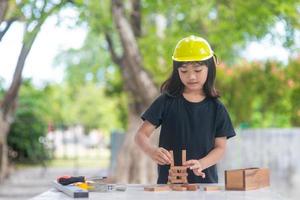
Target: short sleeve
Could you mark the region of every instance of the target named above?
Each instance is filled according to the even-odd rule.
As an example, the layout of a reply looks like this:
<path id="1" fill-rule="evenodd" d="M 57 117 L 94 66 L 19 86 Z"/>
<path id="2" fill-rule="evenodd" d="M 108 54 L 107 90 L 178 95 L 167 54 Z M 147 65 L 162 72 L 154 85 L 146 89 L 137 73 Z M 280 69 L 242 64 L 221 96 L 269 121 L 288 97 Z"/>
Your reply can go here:
<path id="1" fill-rule="evenodd" d="M 162 122 L 163 115 L 166 98 L 164 94 L 163 94 L 154 100 L 154 101 L 150 106 L 141 116 L 142 120 L 146 120 L 150 122 L 152 124 L 156 126 L 156 128 L 160 126 Z"/>
<path id="2" fill-rule="evenodd" d="M 232 124 L 230 117 L 224 105 L 223 104 L 219 104 L 217 108 L 216 125 L 216 133 L 215 137 L 227 137 L 227 139 L 228 139 L 236 135 L 235 131 Z"/>

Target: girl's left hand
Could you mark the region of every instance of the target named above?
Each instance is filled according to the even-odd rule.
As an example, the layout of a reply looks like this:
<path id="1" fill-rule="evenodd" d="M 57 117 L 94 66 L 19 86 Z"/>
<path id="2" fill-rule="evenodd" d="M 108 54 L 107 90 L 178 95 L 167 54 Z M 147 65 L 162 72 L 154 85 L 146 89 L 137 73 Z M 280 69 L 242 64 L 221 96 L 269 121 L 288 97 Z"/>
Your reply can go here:
<path id="1" fill-rule="evenodd" d="M 199 160 L 190 160 L 185 162 L 184 161 L 183 165 L 189 167 L 189 169 L 193 170 L 193 173 L 198 176 L 202 176 L 200 177 L 205 178 L 205 174 L 206 173 L 202 172 L 203 168 L 202 165 Z"/>

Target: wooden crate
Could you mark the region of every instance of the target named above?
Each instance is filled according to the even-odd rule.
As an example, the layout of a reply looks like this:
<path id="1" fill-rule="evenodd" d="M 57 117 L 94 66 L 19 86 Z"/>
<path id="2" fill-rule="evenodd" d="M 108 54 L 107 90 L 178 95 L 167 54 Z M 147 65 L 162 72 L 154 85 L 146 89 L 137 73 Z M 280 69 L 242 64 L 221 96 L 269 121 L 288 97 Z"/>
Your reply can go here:
<path id="1" fill-rule="evenodd" d="M 225 171 L 225 189 L 228 190 L 251 190 L 258 189 L 264 187 L 266 187 L 270 185 L 270 180 L 269 169 L 267 168 L 244 168 L 246 169 L 226 170 Z"/>

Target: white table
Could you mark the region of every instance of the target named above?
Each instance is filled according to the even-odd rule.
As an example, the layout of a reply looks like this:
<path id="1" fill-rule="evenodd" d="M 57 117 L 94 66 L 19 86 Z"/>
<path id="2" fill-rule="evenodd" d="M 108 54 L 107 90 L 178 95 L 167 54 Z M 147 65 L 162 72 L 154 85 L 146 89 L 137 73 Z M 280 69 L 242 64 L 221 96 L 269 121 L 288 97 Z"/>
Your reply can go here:
<path id="1" fill-rule="evenodd" d="M 200 184 L 200 190 L 196 191 L 175 191 L 153 192 L 148 192 L 143 189 L 144 185 L 128 184 L 126 192 L 118 191 L 112 191 L 104 193 L 96 192 L 89 192 L 89 198 L 76 198 L 76 199 L 105 200 L 179 200 L 183 199 L 194 200 L 198 200 L 202 199 L 209 200 L 253 200 L 282 200 L 286 198 L 284 198 L 270 188 L 265 188 L 257 190 L 245 191 L 227 191 L 223 190 L 219 191 L 208 191 L 208 192 L 201 190 L 201 186 L 204 186 L 204 184 Z M 32 200 L 67 200 L 74 199 L 57 190 L 53 188 L 31 199 Z"/>

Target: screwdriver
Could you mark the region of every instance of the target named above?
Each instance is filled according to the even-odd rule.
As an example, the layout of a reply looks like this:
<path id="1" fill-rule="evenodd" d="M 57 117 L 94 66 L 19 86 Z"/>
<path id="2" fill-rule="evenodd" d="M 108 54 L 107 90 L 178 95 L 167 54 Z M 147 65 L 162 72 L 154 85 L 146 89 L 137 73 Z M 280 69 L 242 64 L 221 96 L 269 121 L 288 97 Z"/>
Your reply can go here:
<path id="1" fill-rule="evenodd" d="M 77 182 L 85 182 L 85 177 L 83 176 L 61 176 L 57 178 L 57 182 L 63 185 L 67 185 Z"/>
<path id="2" fill-rule="evenodd" d="M 82 182 L 83 183 L 87 181 L 87 178 L 83 176 L 71 176 L 63 175 L 65 176 L 61 176 L 57 178 L 57 182 L 61 184 L 62 185 L 67 185 L 78 182 Z M 101 180 L 105 179 L 107 177 L 93 177 L 95 178 L 90 178 L 90 180 L 98 181 Z"/>

